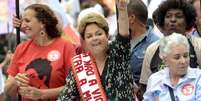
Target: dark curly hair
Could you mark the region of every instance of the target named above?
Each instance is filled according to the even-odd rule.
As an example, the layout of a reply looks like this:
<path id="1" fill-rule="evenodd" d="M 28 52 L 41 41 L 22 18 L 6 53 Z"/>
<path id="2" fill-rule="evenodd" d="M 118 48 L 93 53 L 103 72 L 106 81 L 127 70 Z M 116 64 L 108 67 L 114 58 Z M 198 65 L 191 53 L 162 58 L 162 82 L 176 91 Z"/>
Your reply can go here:
<path id="1" fill-rule="evenodd" d="M 61 34 L 57 27 L 58 22 L 57 18 L 54 13 L 47 5 L 39 4 L 33 4 L 31 5 L 26 8 L 25 9 L 25 10 L 30 9 L 34 10 L 35 12 L 35 17 L 41 22 L 45 25 L 45 29 L 49 37 L 53 38 L 61 36 Z"/>
<path id="2" fill-rule="evenodd" d="M 187 30 L 191 29 L 195 24 L 196 18 L 196 13 L 194 8 L 193 7 L 190 3 L 186 2 L 186 0 L 167 0 L 163 2 L 159 5 L 159 7 L 157 13 L 158 13 L 157 17 L 157 21 L 159 26 L 162 27 L 164 26 L 164 22 L 165 16 L 168 10 L 173 9 L 178 9 L 182 10 L 185 17 L 186 25 L 187 23 L 186 30 Z"/>

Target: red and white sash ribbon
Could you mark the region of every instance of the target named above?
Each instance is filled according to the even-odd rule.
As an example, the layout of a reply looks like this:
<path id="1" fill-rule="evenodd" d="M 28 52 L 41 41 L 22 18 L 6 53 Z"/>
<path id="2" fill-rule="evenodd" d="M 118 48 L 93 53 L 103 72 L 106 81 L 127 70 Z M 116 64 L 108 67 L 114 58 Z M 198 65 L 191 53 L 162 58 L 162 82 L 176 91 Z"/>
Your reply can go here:
<path id="1" fill-rule="evenodd" d="M 72 69 L 74 78 L 75 78 L 77 86 L 79 90 L 79 93 L 82 99 L 82 101 L 108 101 L 104 90 L 102 86 L 99 73 L 95 64 L 93 61 L 93 60 L 88 53 L 83 53 L 78 55 L 77 55 L 73 57 L 72 63 L 73 67 Z"/>

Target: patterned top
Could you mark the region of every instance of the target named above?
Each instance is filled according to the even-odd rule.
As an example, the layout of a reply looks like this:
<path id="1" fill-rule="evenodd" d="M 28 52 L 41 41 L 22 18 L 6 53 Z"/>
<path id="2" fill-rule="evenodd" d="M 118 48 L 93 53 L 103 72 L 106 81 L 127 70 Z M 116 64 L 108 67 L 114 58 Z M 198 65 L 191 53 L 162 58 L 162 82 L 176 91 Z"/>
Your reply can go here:
<path id="1" fill-rule="evenodd" d="M 109 101 L 132 101 L 134 97 L 134 92 L 133 79 L 130 67 L 130 40 L 121 36 L 118 34 L 115 41 L 110 44 L 109 46 L 108 55 L 101 79 L 102 79 L 102 84 L 104 88 Z M 61 92 L 57 100 L 58 101 L 74 101 L 78 99 L 80 99 L 79 93 L 76 87 L 76 82 L 73 77 L 72 72 L 71 70 L 70 72 L 66 79 L 66 84 L 64 88 Z"/>

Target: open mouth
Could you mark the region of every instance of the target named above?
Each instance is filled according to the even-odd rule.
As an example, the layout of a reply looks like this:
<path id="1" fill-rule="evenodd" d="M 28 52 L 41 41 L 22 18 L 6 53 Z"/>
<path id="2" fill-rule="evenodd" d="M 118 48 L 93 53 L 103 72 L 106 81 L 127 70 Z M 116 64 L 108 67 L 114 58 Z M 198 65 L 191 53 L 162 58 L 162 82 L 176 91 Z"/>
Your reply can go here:
<path id="1" fill-rule="evenodd" d="M 93 43 L 92 46 L 95 47 L 100 45 L 102 43 L 100 42 L 95 42 L 97 43 Z"/>
<path id="2" fill-rule="evenodd" d="M 25 33 L 31 30 L 30 28 L 25 27 L 21 29 L 25 32 Z"/>

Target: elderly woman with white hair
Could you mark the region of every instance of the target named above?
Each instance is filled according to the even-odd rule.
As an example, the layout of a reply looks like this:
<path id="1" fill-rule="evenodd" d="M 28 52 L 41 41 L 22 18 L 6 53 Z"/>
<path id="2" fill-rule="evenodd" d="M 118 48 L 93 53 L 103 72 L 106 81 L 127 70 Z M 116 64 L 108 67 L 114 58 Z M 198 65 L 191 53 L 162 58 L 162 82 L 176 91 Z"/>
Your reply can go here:
<path id="1" fill-rule="evenodd" d="M 149 79 L 148 78 L 148 83 L 146 91 L 144 95 L 144 101 L 195 101 L 201 101 L 201 70 L 197 68 L 190 68 L 189 65 L 189 46 L 187 38 L 181 34 L 176 33 L 172 33 L 174 34 L 168 36 L 161 39 L 159 43 L 160 43 L 159 50 L 160 50 L 159 55 L 162 60 L 165 67 L 165 68 L 151 75 Z"/>
<path id="2" fill-rule="evenodd" d="M 108 41 L 108 33 L 109 29 L 108 24 L 106 20 L 103 16 L 98 13 L 92 12 L 88 13 L 80 18 L 78 26 L 78 30 L 80 34 L 82 41 L 82 45 L 83 51 L 72 59 L 72 68 L 69 73 L 66 79 L 66 83 L 65 87 L 58 97 L 58 101 L 90 101 L 133 101 L 135 96 L 134 95 L 134 90 L 132 74 L 130 71 L 130 67 L 129 63 L 130 57 L 130 41 L 129 34 L 128 17 L 126 5 L 124 0 L 120 0 L 122 7 L 118 6 L 119 10 L 119 33 L 116 37 L 115 41 L 109 44 Z"/>

